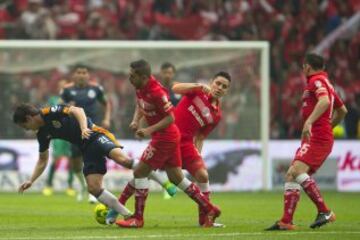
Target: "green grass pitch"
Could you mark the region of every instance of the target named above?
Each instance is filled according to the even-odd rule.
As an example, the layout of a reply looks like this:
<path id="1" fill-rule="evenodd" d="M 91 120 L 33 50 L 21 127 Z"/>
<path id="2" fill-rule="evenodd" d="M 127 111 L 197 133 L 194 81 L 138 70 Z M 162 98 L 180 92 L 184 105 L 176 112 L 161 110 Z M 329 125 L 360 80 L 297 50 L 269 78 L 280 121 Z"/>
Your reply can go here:
<path id="1" fill-rule="evenodd" d="M 320 229 L 312 230 L 308 227 L 313 220 L 316 214 L 315 208 L 303 192 L 295 217 L 295 222 L 298 226 L 299 230 L 288 232 L 266 232 L 262 230 L 279 218 L 282 212 L 282 192 L 258 193 L 214 193 L 212 197 L 214 203 L 220 206 L 222 210 L 222 215 L 218 221 L 226 224 L 226 228 L 210 229 L 202 229 L 197 226 L 197 209 L 194 203 L 181 193 L 171 200 L 164 200 L 161 193 L 150 193 L 145 212 L 145 227 L 141 229 L 121 229 L 116 226 L 106 226 L 97 224 L 94 219 L 93 212 L 94 206 L 86 202 L 78 203 L 74 199 L 61 194 L 56 194 L 50 197 L 45 197 L 39 194 L 27 193 L 20 195 L 13 193 L 0 193 L 0 239 L 17 239 L 21 240 L 30 239 L 135 239 L 217 239 L 312 239 L 316 240 L 323 239 L 360 239 L 360 193 L 347 193 L 327 192 L 323 194 L 326 200 L 335 212 L 337 216 L 337 221 Z M 133 210 L 133 199 L 126 205 Z"/>

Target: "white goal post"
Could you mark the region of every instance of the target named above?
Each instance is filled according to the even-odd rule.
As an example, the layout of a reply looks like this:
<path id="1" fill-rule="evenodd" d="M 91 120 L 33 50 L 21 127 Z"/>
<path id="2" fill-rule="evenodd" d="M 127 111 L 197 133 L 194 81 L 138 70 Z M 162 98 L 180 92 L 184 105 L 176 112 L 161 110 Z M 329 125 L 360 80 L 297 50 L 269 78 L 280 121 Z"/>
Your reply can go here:
<path id="1" fill-rule="evenodd" d="M 136 49 L 140 51 L 144 50 L 171 49 L 186 50 L 199 49 L 208 50 L 217 49 L 230 50 L 234 55 L 239 54 L 243 51 L 249 49 L 255 49 L 259 51 L 260 55 L 260 65 L 259 69 L 261 89 L 260 93 L 260 134 L 261 152 L 263 168 L 262 178 L 264 191 L 272 189 L 271 163 L 268 152 L 270 117 L 270 84 L 269 75 L 270 59 L 269 52 L 270 46 L 268 42 L 262 41 L 224 41 L 220 42 L 208 41 L 66 41 L 51 41 L 19 40 L 12 40 L 10 41 L 0 41 L 0 73 L 16 73 L 21 67 L 26 68 L 26 66 L 11 66 L 4 64 L 4 59 L 9 57 L 6 51 L 11 50 L 16 50 L 20 51 L 28 49 L 52 49 L 61 51 L 62 49 L 85 50 L 90 50 L 89 55 L 94 54 L 108 54 L 108 51 L 114 52 L 119 50 Z M 62 61 L 60 54 L 57 59 L 56 55 L 51 59 L 34 54 L 34 62 L 36 57 L 40 58 L 35 61 L 43 63 L 31 65 L 29 60 L 29 68 L 25 71 L 36 70 L 40 70 L 43 68 L 50 67 L 58 61 Z M 216 63 L 217 58 L 211 57 L 207 58 L 203 56 L 197 58 L 193 56 L 193 58 L 179 63 L 186 67 L 197 65 L 207 61 L 212 64 Z M 131 57 L 145 58 L 139 52 L 135 52 Z M 107 52 L 95 52 L 98 48 L 107 51 Z M 217 57 L 226 61 L 226 56 L 219 56 Z M 116 58 L 111 61 L 117 61 L 121 62 L 121 58 Z M 102 64 L 107 68 L 106 64 L 100 61 L 96 64 Z M 72 58 L 66 64 L 72 64 Z M 172 56 L 169 57 L 170 62 Z M 111 68 L 111 64 L 107 63 Z"/>

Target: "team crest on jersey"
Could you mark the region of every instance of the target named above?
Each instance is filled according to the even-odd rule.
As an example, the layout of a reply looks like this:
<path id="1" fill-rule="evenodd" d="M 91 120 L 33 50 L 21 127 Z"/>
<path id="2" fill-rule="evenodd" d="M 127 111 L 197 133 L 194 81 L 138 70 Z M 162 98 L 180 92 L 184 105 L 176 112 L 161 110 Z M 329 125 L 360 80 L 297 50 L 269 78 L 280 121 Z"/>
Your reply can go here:
<path id="1" fill-rule="evenodd" d="M 77 93 L 75 90 L 71 90 L 70 93 L 70 94 L 74 96 L 78 94 Z"/>
<path id="2" fill-rule="evenodd" d="M 91 98 L 95 98 L 96 96 L 96 92 L 92 89 L 91 88 L 88 92 L 88 97 Z"/>
<path id="3" fill-rule="evenodd" d="M 53 119 L 52 124 L 54 127 L 55 128 L 61 128 L 62 126 L 61 122 L 54 120 Z"/>
<path id="4" fill-rule="evenodd" d="M 321 81 L 315 81 L 314 83 L 317 88 L 323 87 L 322 86 L 322 85 Z"/>

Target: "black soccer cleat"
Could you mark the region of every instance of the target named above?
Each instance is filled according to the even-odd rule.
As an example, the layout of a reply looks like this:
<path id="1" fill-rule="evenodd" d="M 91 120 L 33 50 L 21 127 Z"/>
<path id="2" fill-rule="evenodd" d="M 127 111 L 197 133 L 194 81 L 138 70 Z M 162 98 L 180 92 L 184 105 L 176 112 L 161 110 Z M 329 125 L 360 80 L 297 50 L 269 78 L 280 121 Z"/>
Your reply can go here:
<path id="1" fill-rule="evenodd" d="M 286 224 L 288 223 L 284 223 L 280 221 L 277 221 L 277 222 L 268 228 L 265 229 L 265 231 L 279 231 L 294 230 L 296 229 L 295 225 L 291 224 L 293 223 Z"/>
<path id="2" fill-rule="evenodd" d="M 319 212 L 315 220 L 310 226 L 310 228 L 315 229 L 315 228 L 319 228 L 324 225 L 328 223 L 333 222 L 336 220 L 336 215 L 331 211 L 327 212 Z"/>

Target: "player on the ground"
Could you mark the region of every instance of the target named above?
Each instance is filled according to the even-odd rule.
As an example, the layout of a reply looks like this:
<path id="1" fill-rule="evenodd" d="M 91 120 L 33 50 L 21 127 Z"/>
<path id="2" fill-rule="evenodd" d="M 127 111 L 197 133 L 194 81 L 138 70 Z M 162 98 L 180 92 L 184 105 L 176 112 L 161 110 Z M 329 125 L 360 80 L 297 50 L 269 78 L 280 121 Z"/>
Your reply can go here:
<path id="1" fill-rule="evenodd" d="M 136 90 L 137 105 L 131 127 L 136 131 L 135 135 L 140 139 L 146 137 L 151 136 L 151 141 L 147 148 L 142 155 L 140 163 L 135 167 L 134 174 L 135 190 L 131 187 L 126 187 L 124 191 L 135 191 L 135 213 L 131 218 L 124 220 L 118 220 L 116 223 L 121 227 L 131 227 L 138 228 L 143 227 L 144 223 L 143 215 L 149 186 L 148 175 L 154 169 L 165 169 L 170 180 L 182 190 L 191 198 L 206 210 L 206 215 L 204 227 L 212 227 L 214 221 L 221 213 L 219 209 L 210 203 L 208 199 L 202 194 L 197 186 L 184 177 L 181 169 L 180 138 L 179 130 L 174 123 L 173 107 L 171 103 L 168 99 L 168 94 L 164 88 L 151 74 L 151 69 L 149 64 L 144 60 L 138 60 L 130 64 L 130 73 L 129 80 Z M 148 125 L 146 128 L 138 128 L 139 121 L 143 115 Z"/>
<path id="2" fill-rule="evenodd" d="M 204 140 L 208 135 L 217 125 L 221 118 L 220 99 L 227 94 L 231 80 L 231 76 L 225 72 L 220 72 L 215 74 L 209 85 L 197 83 L 175 83 L 172 88 L 174 93 L 184 95 L 175 110 L 175 122 L 180 131 L 181 137 L 180 147 L 182 162 L 182 167 L 188 171 L 196 181 L 203 195 L 209 199 L 210 195 L 210 190 L 208 173 L 204 161 L 201 156 L 201 152 Z M 206 210 L 199 206 L 199 225 L 201 226 L 205 223 Z M 123 191 L 120 198 L 120 202 L 124 205 L 132 192 Z M 221 226 L 219 223 L 215 226 Z"/>
<path id="3" fill-rule="evenodd" d="M 68 104 L 83 108 L 87 116 L 92 119 L 94 123 L 107 129 L 110 127 L 111 111 L 111 105 L 105 94 L 103 89 L 100 85 L 90 82 L 90 75 L 87 67 L 79 65 L 74 68 L 72 76 L 73 83 L 67 85 L 63 90 L 61 94 L 62 100 L 67 104 Z M 76 145 L 72 145 L 71 153 L 71 161 L 73 169 L 75 174 L 79 180 L 82 188 L 78 195 L 78 199 L 80 202 L 83 198 L 84 192 L 86 189 L 84 179 L 81 173 L 82 163 L 81 156 L 81 152 Z M 102 118 L 100 113 L 100 109 L 96 106 L 99 102 L 104 109 L 104 117 Z M 89 196 L 89 201 L 93 202 L 96 200 Z"/>
<path id="4" fill-rule="evenodd" d="M 84 165 L 83 170 L 86 180 L 88 192 L 97 198 L 98 201 L 117 211 L 125 217 L 129 217 L 131 213 L 120 203 L 114 195 L 102 187 L 103 177 L 106 172 L 106 156 L 125 167 L 133 168 L 133 160 L 126 156 L 120 149 L 121 147 L 113 135 L 105 129 L 97 126 L 92 123 L 91 119 L 87 118 L 82 108 L 72 106 L 58 105 L 39 109 L 29 104 L 21 104 L 16 109 L 13 116 L 14 123 L 27 130 L 32 130 L 37 132 L 37 139 L 39 143 L 39 159 L 35 167 L 32 175 L 30 179 L 21 184 L 18 192 L 22 192 L 30 187 L 37 178 L 42 174 L 48 163 L 49 152 L 48 150 L 51 139 L 62 139 L 70 142 L 75 145 L 80 149 L 83 156 Z"/>
<path id="5" fill-rule="evenodd" d="M 312 228 L 321 227 L 327 223 L 335 221 L 335 213 L 329 209 L 320 193 L 319 189 L 315 181 L 311 176 L 318 170 L 331 152 L 333 145 L 333 140 L 332 128 L 342 121 L 348 111 L 336 93 L 328 78 L 325 68 L 324 60 L 321 56 L 314 54 L 306 54 L 303 65 L 303 72 L 307 79 L 307 84 L 304 91 L 302 99 L 303 103 L 302 108 L 302 112 L 304 123 L 302 133 L 301 147 L 297 151 L 293 161 L 287 172 L 285 179 L 284 204 L 284 209 L 282 218 L 266 230 L 292 230 L 296 228 L 293 222 L 293 215 L 300 197 L 300 189 L 301 187 L 316 206 L 318 211 L 315 221 L 309 226 Z"/>

